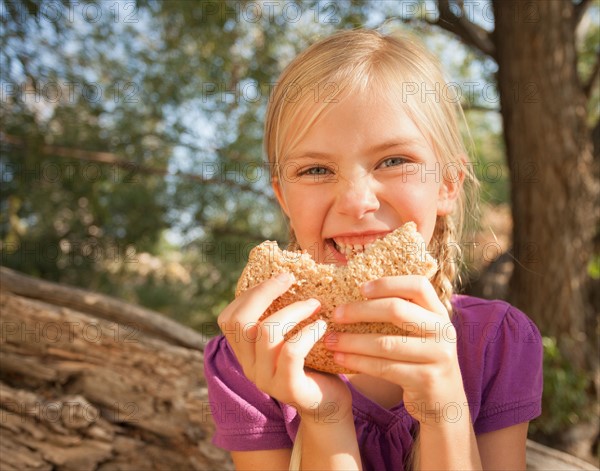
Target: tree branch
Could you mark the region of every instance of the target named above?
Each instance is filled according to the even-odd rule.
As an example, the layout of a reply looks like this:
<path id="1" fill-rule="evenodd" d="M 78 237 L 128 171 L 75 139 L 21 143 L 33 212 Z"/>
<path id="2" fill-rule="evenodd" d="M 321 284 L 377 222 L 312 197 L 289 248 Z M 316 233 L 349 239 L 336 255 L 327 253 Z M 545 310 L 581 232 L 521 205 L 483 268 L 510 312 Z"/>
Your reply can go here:
<path id="1" fill-rule="evenodd" d="M 429 23 L 440 27 L 458 36 L 464 42 L 468 45 L 477 49 L 495 59 L 495 46 L 490 34 L 484 29 L 468 20 L 465 14 L 462 3 L 456 4 L 461 11 L 461 15 L 457 16 L 450 7 L 449 0 L 438 0 L 439 18 L 435 21 L 425 20 Z"/>
<path id="2" fill-rule="evenodd" d="M 148 166 L 131 161 L 125 161 L 120 159 L 113 153 L 105 152 L 91 151 L 54 145 L 42 145 L 39 150 L 45 155 L 49 155 L 101 164 L 110 165 L 126 170 L 131 178 L 138 173 L 162 176 L 174 176 L 194 181 L 203 184 L 210 184 L 221 185 L 249 192 L 271 200 L 274 200 L 272 196 L 253 187 L 250 184 L 225 178 L 225 174 L 213 177 L 206 177 L 202 175 L 181 172 L 173 173 L 166 169 L 153 167 Z M 16 146 L 26 145 L 21 138 L 0 132 L 0 141 Z M 241 180 L 245 178 L 245 175 L 240 175 Z"/>

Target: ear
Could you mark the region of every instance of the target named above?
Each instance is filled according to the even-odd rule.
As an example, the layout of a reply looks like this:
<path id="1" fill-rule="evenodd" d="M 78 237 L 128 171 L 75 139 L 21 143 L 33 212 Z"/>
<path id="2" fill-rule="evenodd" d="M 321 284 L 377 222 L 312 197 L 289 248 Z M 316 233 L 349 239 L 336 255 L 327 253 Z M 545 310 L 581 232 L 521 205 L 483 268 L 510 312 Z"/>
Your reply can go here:
<path id="1" fill-rule="evenodd" d="M 463 168 L 455 162 L 451 162 L 443 166 L 442 177 L 442 183 L 439 189 L 438 197 L 437 214 L 439 216 L 449 215 L 455 211 L 456 203 L 461 191 L 465 176 Z"/>
<path id="2" fill-rule="evenodd" d="M 277 177 L 273 177 L 272 183 L 272 187 L 277 200 L 280 206 L 289 219 L 289 213 L 287 204 L 284 197 L 283 190 L 279 181 Z"/>

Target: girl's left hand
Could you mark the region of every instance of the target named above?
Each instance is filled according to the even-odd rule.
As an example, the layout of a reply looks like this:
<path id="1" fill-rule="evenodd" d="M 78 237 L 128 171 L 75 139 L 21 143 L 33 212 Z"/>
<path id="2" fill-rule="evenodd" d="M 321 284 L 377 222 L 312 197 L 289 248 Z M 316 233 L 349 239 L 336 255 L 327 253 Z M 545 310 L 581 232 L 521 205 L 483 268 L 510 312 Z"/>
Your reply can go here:
<path id="1" fill-rule="evenodd" d="M 430 282 L 423 276 L 406 276 L 386 277 L 366 283 L 361 288 L 362 294 L 369 299 L 340 306 L 335 310 L 333 320 L 337 323 L 376 322 L 391 322 L 405 331 L 405 335 L 359 334 L 343 333 L 327 334 L 324 340 L 328 348 L 333 350 L 336 363 L 358 372 L 381 378 L 401 386 L 406 410 L 417 420 L 422 423 L 427 419 L 433 419 L 432 415 L 443 414 L 445 405 L 452 403 L 462 407 L 466 401 L 456 348 L 456 331 L 450 320 L 449 315 Z"/>

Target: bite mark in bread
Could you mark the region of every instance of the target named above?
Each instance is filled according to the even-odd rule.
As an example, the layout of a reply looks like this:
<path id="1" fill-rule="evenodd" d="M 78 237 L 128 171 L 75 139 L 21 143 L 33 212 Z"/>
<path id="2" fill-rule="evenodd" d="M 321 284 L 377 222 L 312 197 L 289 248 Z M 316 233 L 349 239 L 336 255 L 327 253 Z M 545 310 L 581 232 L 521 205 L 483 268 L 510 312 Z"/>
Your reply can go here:
<path id="1" fill-rule="evenodd" d="M 403 334 L 403 330 L 394 324 L 378 322 L 369 323 L 337 324 L 331 321 L 332 311 L 339 305 L 366 299 L 360 292 L 360 286 L 366 282 L 383 277 L 415 274 L 430 278 L 437 272 L 437 263 L 426 251 L 423 238 L 417 231 L 415 222 L 408 222 L 393 232 L 365 247 L 364 251 L 357 253 L 343 266 L 316 263 L 308 253 L 280 250 L 276 242 L 266 241 L 256 247 L 250 252 L 248 262 L 237 284 L 236 297 L 245 291 L 279 273 L 289 272 L 294 274 L 296 281 L 288 291 L 274 301 L 258 321 L 262 321 L 275 312 L 296 301 L 315 298 L 321 302 L 321 309 L 316 315 L 302 322 L 288 333 L 287 337 L 291 338 L 301 328 L 319 318 L 327 321 L 327 331 L 362 333 Z M 305 366 L 318 370 L 331 373 L 355 373 L 334 363 L 332 354 L 320 340 L 315 345 L 305 360 Z"/>

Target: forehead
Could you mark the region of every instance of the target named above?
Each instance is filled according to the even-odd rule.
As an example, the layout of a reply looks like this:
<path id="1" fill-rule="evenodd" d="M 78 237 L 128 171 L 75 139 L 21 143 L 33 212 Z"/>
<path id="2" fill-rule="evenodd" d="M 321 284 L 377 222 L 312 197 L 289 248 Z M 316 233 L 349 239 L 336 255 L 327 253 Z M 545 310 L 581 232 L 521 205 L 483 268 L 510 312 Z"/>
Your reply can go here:
<path id="1" fill-rule="evenodd" d="M 346 152 L 350 149 L 359 151 L 367 148 L 371 149 L 394 141 L 401 144 L 430 149 L 431 145 L 413 119 L 406 103 L 394 98 L 393 94 L 367 92 L 351 92 L 334 103 L 329 103 L 325 106 L 312 102 L 308 102 L 301 106 L 295 122 L 286 136 L 283 152 L 284 159 L 299 153 L 319 151 Z"/>

